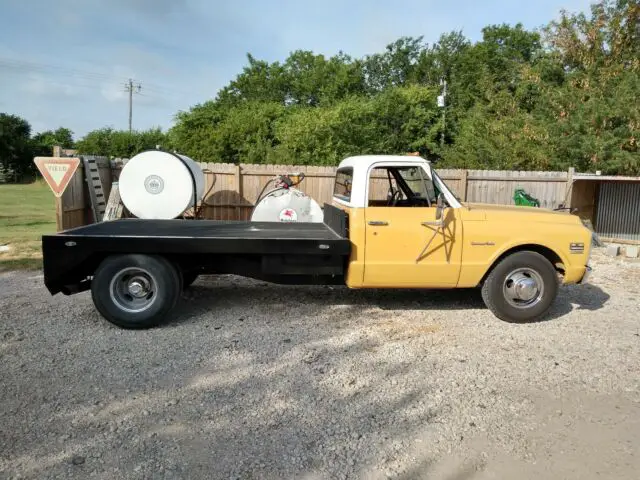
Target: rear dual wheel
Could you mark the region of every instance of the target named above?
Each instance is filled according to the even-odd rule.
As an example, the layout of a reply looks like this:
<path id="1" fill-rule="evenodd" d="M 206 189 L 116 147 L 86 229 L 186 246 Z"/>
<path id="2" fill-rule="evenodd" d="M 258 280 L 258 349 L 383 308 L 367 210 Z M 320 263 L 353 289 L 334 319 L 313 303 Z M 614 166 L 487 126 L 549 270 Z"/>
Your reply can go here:
<path id="1" fill-rule="evenodd" d="M 175 306 L 181 294 L 182 284 L 181 274 L 171 262 L 161 256 L 132 254 L 107 257 L 99 266 L 92 281 L 92 299 L 99 313 L 108 321 L 122 328 L 131 329 L 150 328 L 159 325 Z"/>

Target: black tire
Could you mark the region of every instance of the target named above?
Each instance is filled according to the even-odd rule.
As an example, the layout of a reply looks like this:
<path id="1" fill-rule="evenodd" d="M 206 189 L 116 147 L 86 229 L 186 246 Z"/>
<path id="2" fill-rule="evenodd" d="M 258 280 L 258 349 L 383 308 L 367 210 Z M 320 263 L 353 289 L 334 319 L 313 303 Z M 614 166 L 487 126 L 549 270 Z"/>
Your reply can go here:
<path id="1" fill-rule="evenodd" d="M 483 301 L 496 317 L 506 322 L 531 322 L 539 320 L 546 315 L 557 295 L 559 282 L 556 270 L 549 260 L 536 252 L 528 251 L 521 251 L 509 255 L 500 261 L 491 271 L 484 282 L 481 289 Z M 513 285 L 513 277 L 523 279 L 523 275 L 533 279 L 537 283 L 542 283 L 542 290 L 538 289 L 533 300 L 522 300 L 514 298 L 508 294 Z"/>
<path id="2" fill-rule="evenodd" d="M 175 306 L 181 294 L 181 281 L 179 272 L 169 261 L 159 256 L 134 254 L 128 254 L 108 257 L 102 261 L 95 273 L 91 288 L 93 302 L 100 314 L 108 321 L 122 328 L 129 329 L 143 329 L 158 326 Z M 142 286 L 141 291 L 132 296 L 130 288 L 131 282 L 137 282 L 136 288 Z"/>
<path id="3" fill-rule="evenodd" d="M 182 289 L 186 289 L 193 284 L 198 277 L 199 275 L 195 272 L 188 272 L 188 271 L 182 273 L 182 284 L 183 282 Z"/>

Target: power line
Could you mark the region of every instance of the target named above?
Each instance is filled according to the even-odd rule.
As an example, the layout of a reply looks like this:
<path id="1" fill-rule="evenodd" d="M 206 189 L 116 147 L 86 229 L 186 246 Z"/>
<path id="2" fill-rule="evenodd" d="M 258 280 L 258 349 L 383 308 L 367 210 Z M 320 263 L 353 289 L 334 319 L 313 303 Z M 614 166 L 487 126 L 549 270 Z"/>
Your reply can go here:
<path id="1" fill-rule="evenodd" d="M 129 133 L 133 132 L 132 131 L 132 118 L 133 96 L 134 92 L 139 94 L 142 88 L 140 83 L 134 86 L 133 79 L 132 81 L 131 77 L 125 85 L 125 89 L 129 94 Z"/>
<path id="2" fill-rule="evenodd" d="M 53 65 L 42 63 L 31 62 L 22 60 L 6 59 L 0 58 L 0 67 L 18 72 L 31 73 L 55 73 L 56 75 L 93 80 L 115 80 L 122 81 L 124 76 L 94 72 L 73 68 L 66 67 L 59 65 Z"/>
<path id="3" fill-rule="evenodd" d="M 50 73 L 79 80 L 98 81 L 98 80 L 119 82 L 126 81 L 126 75 L 121 76 L 113 74 L 100 73 L 76 68 L 70 68 L 58 65 L 5 58 L 0 58 L 0 70 L 7 69 L 4 73 L 12 74 L 44 73 L 42 74 Z M 157 84 L 146 82 L 145 88 L 160 94 L 165 94 L 177 93 L 187 95 L 193 92 L 191 92 L 164 85 Z M 138 79 L 132 78 L 133 81 L 139 81 Z"/>

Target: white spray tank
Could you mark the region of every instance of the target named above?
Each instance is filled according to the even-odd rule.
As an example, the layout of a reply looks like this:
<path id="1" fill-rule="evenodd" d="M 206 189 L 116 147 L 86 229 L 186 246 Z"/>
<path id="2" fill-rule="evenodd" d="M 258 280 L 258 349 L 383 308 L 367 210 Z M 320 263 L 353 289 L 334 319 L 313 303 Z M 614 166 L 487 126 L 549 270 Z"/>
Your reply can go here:
<path id="1" fill-rule="evenodd" d="M 305 178 L 303 173 L 278 176 L 267 184 L 259 196 L 251 216 L 251 221 L 260 222 L 290 222 L 321 223 L 323 219 L 323 212 L 319 204 L 312 198 L 303 192 L 293 187 L 301 182 Z M 269 191 L 262 195 L 271 182 L 275 182 L 275 186 Z"/>
<path id="2" fill-rule="evenodd" d="M 119 176 L 119 190 L 123 204 L 132 214 L 139 218 L 150 219 L 172 219 L 178 217 L 201 200 L 204 194 L 205 181 L 203 172 L 197 163 L 190 158 L 180 154 L 157 150 L 150 150 L 139 153 L 126 162 Z"/>

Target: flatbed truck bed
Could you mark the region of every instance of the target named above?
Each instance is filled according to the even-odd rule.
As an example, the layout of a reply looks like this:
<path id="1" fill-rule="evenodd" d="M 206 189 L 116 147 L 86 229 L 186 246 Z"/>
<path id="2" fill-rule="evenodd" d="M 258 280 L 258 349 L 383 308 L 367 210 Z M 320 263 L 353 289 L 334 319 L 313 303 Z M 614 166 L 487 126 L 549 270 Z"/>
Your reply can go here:
<path id="1" fill-rule="evenodd" d="M 325 205 L 324 223 L 306 223 L 192 220 L 177 219 L 163 220 L 124 219 L 88 225 L 68 230 L 52 235 L 43 235 L 44 278 L 47 289 L 52 293 L 72 294 L 90 288 L 90 276 L 107 255 L 122 254 L 161 255 L 177 266 L 185 277 L 199 274 L 232 273 L 271 281 L 277 283 L 341 283 L 351 247 L 346 227 L 347 217 L 343 211 L 330 205 Z"/>

